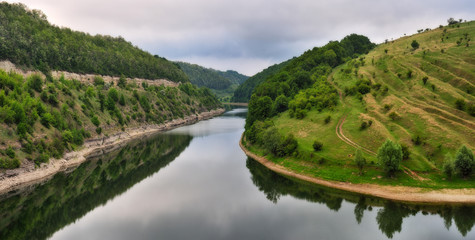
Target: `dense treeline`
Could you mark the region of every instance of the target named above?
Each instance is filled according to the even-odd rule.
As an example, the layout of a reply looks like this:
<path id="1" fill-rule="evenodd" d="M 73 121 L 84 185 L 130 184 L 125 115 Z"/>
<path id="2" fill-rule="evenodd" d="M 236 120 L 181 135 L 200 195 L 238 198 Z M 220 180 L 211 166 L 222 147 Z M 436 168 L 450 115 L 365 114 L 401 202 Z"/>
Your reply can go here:
<path id="1" fill-rule="evenodd" d="M 2 138 L 2 144 L 8 147 L 0 149 L 0 168 L 17 168 L 23 159 L 33 161 L 37 164 L 48 161 L 50 157 L 59 158 L 66 151 L 75 149 L 83 144 L 84 139 L 97 134 L 112 133 L 130 126 L 135 126 L 147 123 L 159 123 L 217 108 L 221 105 L 212 92 L 206 88 L 199 89 L 190 83 L 184 83 L 176 87 L 154 86 L 143 83 L 139 86 L 134 82 L 129 82 L 123 77 L 116 82 L 106 83 L 99 77 L 95 77 L 94 84 L 88 84 L 73 80 L 67 80 L 62 77 L 58 79 L 44 79 L 39 75 L 32 75 L 25 79 L 20 75 L 13 73 L 7 73 L 0 70 L 0 123 L 6 134 Z"/>
<path id="2" fill-rule="evenodd" d="M 206 87 L 217 90 L 222 90 L 226 89 L 230 87 L 234 84 L 238 85 L 239 84 L 247 79 L 248 77 L 238 73 L 234 71 L 229 71 L 225 72 L 203 67 L 195 64 L 191 64 L 183 62 L 176 62 L 189 78 L 191 83 L 200 87 Z"/>
<path id="3" fill-rule="evenodd" d="M 58 70 L 79 73 L 87 73 L 116 76 L 136 77 L 150 79 L 166 78 L 178 82 L 185 82 L 189 79 L 176 65 L 162 58 L 150 54 L 134 46 L 120 37 L 101 36 L 101 35 L 92 36 L 88 34 L 54 26 L 48 22 L 45 15 L 40 10 L 28 10 L 23 4 L 10 4 L 3 1 L 0 5 L 0 60 L 9 60 L 17 65 L 38 69 L 46 74 L 51 70 Z"/>
<path id="4" fill-rule="evenodd" d="M 235 91 L 232 98 L 232 102 L 247 102 L 249 101 L 253 91 L 254 90 L 256 86 L 263 82 L 269 77 L 280 71 L 290 60 L 283 62 L 282 63 L 273 65 L 264 70 L 249 78 L 238 87 Z"/>
<path id="5" fill-rule="evenodd" d="M 226 70 L 228 71 L 217 71 L 220 75 L 228 79 L 234 84 L 240 85 L 241 84 L 245 82 L 249 77 L 245 75 L 239 73 L 239 72 L 231 70 Z"/>
<path id="6" fill-rule="evenodd" d="M 268 77 L 259 85 L 255 89 L 249 102 L 249 112 L 246 121 L 246 136 L 250 143 L 260 145 L 276 156 L 283 156 L 292 154 L 297 148 L 297 143 L 292 135 L 282 136 L 268 119 L 289 109 L 289 116 L 300 119 L 305 117 L 308 110 L 315 109 L 319 111 L 335 106 L 338 101 L 338 95 L 336 90 L 326 79 L 333 68 L 361 54 L 366 53 L 375 46 L 366 36 L 352 34 L 339 41 L 332 41 L 322 47 L 316 47 L 291 60 L 278 72 Z"/>

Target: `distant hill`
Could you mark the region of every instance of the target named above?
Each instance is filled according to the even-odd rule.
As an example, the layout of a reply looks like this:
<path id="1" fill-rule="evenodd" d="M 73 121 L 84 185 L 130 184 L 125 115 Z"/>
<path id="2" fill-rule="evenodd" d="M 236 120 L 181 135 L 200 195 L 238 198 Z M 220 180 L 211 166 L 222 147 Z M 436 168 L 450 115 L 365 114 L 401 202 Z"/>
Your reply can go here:
<path id="1" fill-rule="evenodd" d="M 248 102 L 252 94 L 252 93 L 256 86 L 257 86 L 269 77 L 281 70 L 284 66 L 285 67 L 290 60 L 277 64 L 276 64 L 269 67 L 251 77 L 250 77 L 238 87 L 235 91 L 231 100 L 233 102 Z"/>
<path id="2" fill-rule="evenodd" d="M 238 85 L 245 81 L 249 77 L 239 73 L 235 71 L 229 70 L 225 72 L 209 68 L 206 68 L 196 64 L 192 64 L 184 62 L 176 62 L 189 78 L 191 83 L 199 87 L 207 87 L 211 89 L 218 90 L 224 90 L 230 88 L 233 84 Z"/>
<path id="3" fill-rule="evenodd" d="M 18 66 L 38 69 L 45 73 L 51 70 L 57 70 L 78 73 L 84 73 L 117 76 L 134 77 L 150 79 L 156 79 L 165 78 L 177 82 L 187 82 L 188 78 L 178 67 L 171 62 L 158 56 L 154 56 L 134 46 L 121 37 L 115 37 L 99 35 L 94 36 L 62 27 L 55 26 L 49 23 L 45 15 L 40 10 L 29 10 L 24 4 L 10 4 L 3 1 L 0 5 L 0 60 L 9 60 Z"/>

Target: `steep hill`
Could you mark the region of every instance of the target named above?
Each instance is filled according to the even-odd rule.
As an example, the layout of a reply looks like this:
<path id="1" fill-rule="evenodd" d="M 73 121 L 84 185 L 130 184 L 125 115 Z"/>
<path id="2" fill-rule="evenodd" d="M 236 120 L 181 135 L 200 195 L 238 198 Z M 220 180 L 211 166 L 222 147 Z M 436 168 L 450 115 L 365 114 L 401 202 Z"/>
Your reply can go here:
<path id="1" fill-rule="evenodd" d="M 133 77 L 151 79 L 165 78 L 177 82 L 188 82 L 187 77 L 177 66 L 163 58 L 152 55 L 134 46 L 121 37 L 114 37 L 98 35 L 94 36 L 81 32 L 73 31 L 67 28 L 51 25 L 44 14 L 38 10 L 29 10 L 24 4 L 12 4 L 0 2 L 0 60 L 9 60 L 18 66 L 37 69 L 47 74 L 51 70 L 56 70 L 80 73 L 98 74 L 103 75 Z"/>
<path id="2" fill-rule="evenodd" d="M 244 81 L 235 91 L 231 100 L 233 102 L 248 102 L 251 96 L 254 89 L 267 78 L 271 76 L 281 70 L 290 61 L 286 61 L 279 64 L 276 64 L 269 67 L 260 72 Z"/>
<path id="3" fill-rule="evenodd" d="M 246 135 L 253 151 L 264 153 L 274 153 L 270 158 L 295 171 L 321 178 L 342 181 L 415 186 L 435 188 L 446 187 L 452 188 L 473 187 L 472 182 L 456 176 L 452 181 L 447 181 L 448 176 L 443 173 L 446 158 L 452 161 L 462 145 L 475 150 L 475 50 L 470 40 L 475 34 L 475 22 L 468 22 L 442 26 L 434 30 L 426 29 L 417 34 L 381 44 L 368 53 L 346 61 L 329 71 L 312 74 L 312 88 L 298 88 L 298 93 L 285 95 L 286 99 L 269 90 L 273 80 L 268 79 L 256 89 L 255 96 L 251 98 Z M 386 174 L 376 155 L 387 138 L 402 146 L 403 159 L 394 178 L 380 178 Z M 361 177 L 354 161 L 355 150 L 360 148 L 367 163 Z M 272 144 L 259 143 L 260 138 L 267 140 L 279 135 L 286 141 L 276 139 L 278 148 Z M 306 60 L 294 64 L 305 69 Z M 281 158 L 291 151 L 293 157 Z M 461 170 L 456 168 L 456 174 L 462 174 Z M 291 79 L 297 75 L 289 73 Z"/>
<path id="4" fill-rule="evenodd" d="M 21 4 L 0 3 L 0 39 L 1 58 L 34 68 L 23 71 L 7 61 L 0 62 L 0 67 L 9 71 L 0 70 L 0 176 L 2 180 L 6 173 L 1 169 L 22 167 L 24 171 L 31 171 L 51 158 L 61 158 L 65 152 L 79 149 L 88 138 L 106 139 L 126 130 L 132 131 L 158 124 L 177 124 L 172 120 L 194 118 L 201 113 L 210 111 L 221 106 L 214 94 L 207 88 L 199 88 L 189 83 L 185 74 L 171 62 L 153 56 L 120 39 L 98 36 L 93 37 L 86 34 L 52 26 L 46 21 L 46 17 L 36 10 L 31 11 Z M 59 71 L 51 71 L 56 69 L 98 73 L 111 73 L 111 76 L 89 75 Z M 141 79 L 148 78 L 170 78 L 157 80 Z M 143 78 L 127 78 L 123 75 Z M 74 62 L 79 65 L 66 65 Z M 37 66 L 41 72 L 35 70 Z"/>

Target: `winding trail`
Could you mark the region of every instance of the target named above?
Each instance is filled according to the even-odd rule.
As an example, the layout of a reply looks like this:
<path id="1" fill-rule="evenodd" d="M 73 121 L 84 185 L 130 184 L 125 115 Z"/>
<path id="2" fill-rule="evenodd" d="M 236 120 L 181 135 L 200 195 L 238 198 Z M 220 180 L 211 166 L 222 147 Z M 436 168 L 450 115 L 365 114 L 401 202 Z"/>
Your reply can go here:
<path id="1" fill-rule="evenodd" d="M 378 154 L 377 153 L 365 147 L 364 147 L 348 138 L 348 137 L 344 135 L 343 130 L 343 125 L 349 113 L 345 113 L 339 120 L 335 130 L 337 137 L 341 140 L 349 145 L 362 150 L 366 152 L 371 155 L 375 156 Z M 430 180 L 419 175 L 405 166 L 402 166 L 402 168 L 403 172 L 410 176 L 412 178 L 419 181 L 425 181 Z M 339 95 L 340 100 L 342 104 L 349 105 L 343 100 L 343 95 L 341 91 L 331 80 L 333 76 L 333 72 L 327 79 L 327 80 L 337 91 Z"/>

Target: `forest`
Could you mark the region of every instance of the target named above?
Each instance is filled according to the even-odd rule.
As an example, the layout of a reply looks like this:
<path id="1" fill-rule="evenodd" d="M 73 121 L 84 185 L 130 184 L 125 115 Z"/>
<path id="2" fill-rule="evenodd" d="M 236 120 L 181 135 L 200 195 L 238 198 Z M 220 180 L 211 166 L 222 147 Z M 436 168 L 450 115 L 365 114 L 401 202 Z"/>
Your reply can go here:
<path id="1" fill-rule="evenodd" d="M 92 36 L 86 33 L 75 31 L 68 28 L 55 26 L 49 23 L 45 15 L 40 10 L 29 10 L 24 4 L 10 4 L 3 1 L 0 5 L 0 60 L 8 60 L 21 67 L 39 69 L 46 75 L 51 70 L 114 76 L 122 76 L 133 78 L 158 79 L 164 78 L 176 82 L 187 82 L 188 78 L 175 64 L 165 59 L 142 50 L 128 42 L 121 37 L 115 37 L 99 35 Z"/>

